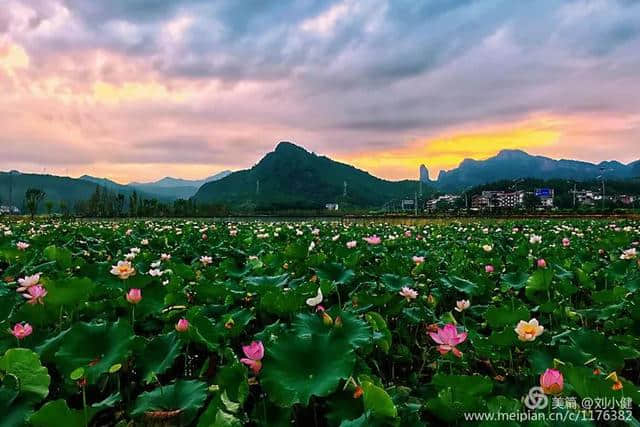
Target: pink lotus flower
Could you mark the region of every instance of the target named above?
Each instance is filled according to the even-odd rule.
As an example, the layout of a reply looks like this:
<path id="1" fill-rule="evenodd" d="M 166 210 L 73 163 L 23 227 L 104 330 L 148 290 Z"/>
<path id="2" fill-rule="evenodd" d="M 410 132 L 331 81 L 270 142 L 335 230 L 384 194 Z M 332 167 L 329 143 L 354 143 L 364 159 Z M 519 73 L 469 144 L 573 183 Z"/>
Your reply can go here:
<path id="1" fill-rule="evenodd" d="M 39 285 L 35 285 L 28 288 L 26 293 L 22 294 L 24 298 L 28 299 L 27 304 L 44 304 L 43 298 L 47 295 L 47 291 L 43 286 Z"/>
<path id="2" fill-rule="evenodd" d="M 425 261 L 425 257 L 423 256 L 414 256 L 413 255 L 412 260 L 416 265 L 420 265 L 421 264 Z"/>
<path id="3" fill-rule="evenodd" d="M 457 357 L 462 357 L 462 353 L 455 347 L 459 344 L 465 341 L 467 337 L 467 333 L 465 332 L 459 333 L 455 325 L 450 323 L 444 326 L 444 328 L 438 328 L 436 332 L 429 333 L 430 337 L 439 345 L 438 350 L 442 356 L 450 351 Z"/>
<path id="4" fill-rule="evenodd" d="M 408 287 L 403 287 L 399 293 L 399 295 L 403 296 L 407 301 L 414 299 L 418 296 L 418 292 Z"/>
<path id="5" fill-rule="evenodd" d="M 410 230 L 406 230 L 404 233 L 404 236 L 407 237 L 411 237 L 412 234 Z"/>
<path id="6" fill-rule="evenodd" d="M 29 323 L 18 323 L 14 325 L 13 329 L 10 330 L 11 334 L 17 338 L 19 340 L 21 340 L 32 334 L 33 329 Z"/>
<path id="7" fill-rule="evenodd" d="M 569 247 L 570 245 L 570 239 L 565 237 L 564 239 L 563 237 L 562 243 L 564 247 Z"/>
<path id="8" fill-rule="evenodd" d="M 540 385 L 543 390 L 544 394 L 556 395 L 562 392 L 564 383 L 563 380 L 563 375 L 560 371 L 553 369 L 547 369 L 540 377 Z"/>
<path id="9" fill-rule="evenodd" d="M 371 245 L 378 245 L 381 243 L 381 239 L 379 236 L 375 235 L 363 238 L 363 240 Z"/>
<path id="10" fill-rule="evenodd" d="M 355 248 L 357 246 L 357 242 L 355 241 L 350 241 L 346 243 L 346 247 L 349 249 Z"/>
<path id="11" fill-rule="evenodd" d="M 514 329 L 517 335 L 519 340 L 525 342 L 529 342 L 533 341 L 544 332 L 544 327 L 540 325 L 537 319 L 534 318 L 529 321 L 521 320 Z"/>
<path id="12" fill-rule="evenodd" d="M 27 290 L 29 288 L 33 286 L 38 285 L 40 278 L 40 274 L 38 273 L 33 275 L 18 279 L 18 282 L 19 286 L 16 290 L 18 291 L 16 292 L 23 292 Z"/>
<path id="13" fill-rule="evenodd" d="M 494 268 L 493 265 L 489 264 L 485 266 L 485 272 L 490 274 L 494 272 Z"/>
<path id="14" fill-rule="evenodd" d="M 17 249 L 21 251 L 23 251 L 27 249 L 30 245 L 28 243 L 22 242 L 18 242 L 16 245 Z"/>
<path id="15" fill-rule="evenodd" d="M 117 265 L 112 266 L 112 269 L 110 270 L 111 274 L 118 276 L 120 279 L 125 280 L 131 276 L 135 275 L 136 272 L 130 261 L 118 261 Z M 133 257 L 136 256 L 132 253 Z"/>
<path id="16" fill-rule="evenodd" d="M 205 267 L 208 265 L 212 264 L 213 260 L 212 261 L 212 257 L 208 256 L 201 256 L 200 259 L 200 261 L 203 265 Z"/>
<path id="17" fill-rule="evenodd" d="M 547 266 L 547 264 L 545 260 L 541 258 L 537 260 L 537 264 L 538 268 L 546 268 Z"/>
<path id="18" fill-rule="evenodd" d="M 185 332 L 189 329 L 189 325 L 190 325 L 188 320 L 184 318 L 180 318 L 182 319 L 179 319 L 175 326 L 176 331 L 181 332 Z"/>
<path id="19" fill-rule="evenodd" d="M 142 298 L 141 294 L 141 290 L 137 288 L 131 288 L 126 295 L 126 299 L 129 303 L 134 304 L 134 305 L 139 303 L 140 302 Z"/>
<path id="20" fill-rule="evenodd" d="M 264 356 L 264 347 L 261 341 L 253 341 L 250 345 L 246 346 L 242 346 L 243 351 L 246 357 L 239 360 L 244 364 L 250 367 L 254 374 L 258 374 L 262 367 L 262 363 L 261 361 Z"/>

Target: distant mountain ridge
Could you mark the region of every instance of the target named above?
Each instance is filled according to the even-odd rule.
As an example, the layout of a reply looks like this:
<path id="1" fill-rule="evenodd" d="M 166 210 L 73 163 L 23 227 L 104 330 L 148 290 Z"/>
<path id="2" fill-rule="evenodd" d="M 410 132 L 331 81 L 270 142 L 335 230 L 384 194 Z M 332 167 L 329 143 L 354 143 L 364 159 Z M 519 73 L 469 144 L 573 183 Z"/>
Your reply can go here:
<path id="1" fill-rule="evenodd" d="M 219 180 L 229 175 L 233 171 L 225 170 L 216 174 L 200 180 L 192 180 L 170 177 L 165 177 L 157 181 L 144 183 L 138 182 L 132 182 L 127 185 L 140 187 L 147 186 L 156 186 L 168 188 L 169 187 L 199 187 L 207 182 Z"/>
<path id="2" fill-rule="evenodd" d="M 222 203 L 241 208 L 296 209 L 322 208 L 328 203 L 336 203 L 344 207 L 350 206 L 361 207 L 380 207 L 392 199 L 413 197 L 417 188 L 417 181 L 406 180 L 394 182 L 381 179 L 354 167 L 310 152 L 305 149 L 290 142 L 284 141 L 278 144 L 275 150 L 265 155 L 256 165 L 249 169 L 235 172 L 220 180 L 207 183 L 200 188 L 194 197 L 197 202 L 208 203 Z"/>
<path id="3" fill-rule="evenodd" d="M 162 197 L 166 197 L 187 199 L 195 195 L 199 188 L 208 182 L 216 181 L 225 177 L 232 173 L 229 169 L 200 180 L 191 180 L 169 177 L 165 177 L 157 181 L 146 183 L 132 182 L 127 185 L 143 191 L 157 194 Z"/>
<path id="4" fill-rule="evenodd" d="M 441 171 L 436 182 L 432 182 L 440 191 L 460 191 L 470 187 L 497 181 L 524 178 L 547 179 L 564 179 L 580 181 L 592 180 L 604 173 L 605 178 L 622 180 L 640 176 L 640 161 L 635 161 L 626 165 L 617 161 L 604 161 L 597 164 L 582 161 L 561 159 L 557 160 L 542 156 L 531 155 L 521 150 L 501 150 L 497 155 L 485 160 L 464 159 L 457 168 L 447 171 Z"/>
<path id="5" fill-rule="evenodd" d="M 228 170 L 226 170 L 201 180 L 191 180 L 169 177 L 165 177 L 157 181 L 148 183 L 132 182 L 128 184 L 120 184 L 108 179 L 95 177 L 88 175 L 82 175 L 79 179 L 92 182 L 114 191 L 121 191 L 130 192 L 134 190 L 152 197 L 163 199 L 187 199 L 193 196 L 203 184 L 223 178 L 232 172 Z"/>

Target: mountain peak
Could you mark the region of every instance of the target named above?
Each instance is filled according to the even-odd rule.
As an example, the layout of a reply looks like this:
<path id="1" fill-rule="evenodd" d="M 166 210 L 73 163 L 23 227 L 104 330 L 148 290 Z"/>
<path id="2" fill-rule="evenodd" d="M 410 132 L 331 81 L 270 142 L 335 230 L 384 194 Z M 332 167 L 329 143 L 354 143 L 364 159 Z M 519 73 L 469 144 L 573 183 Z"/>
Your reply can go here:
<path id="1" fill-rule="evenodd" d="M 429 182 L 429 172 L 425 165 L 423 164 L 421 164 L 419 170 L 419 177 L 420 181 L 425 183 L 428 182 Z"/>
<path id="2" fill-rule="evenodd" d="M 503 149 L 498 152 L 498 153 L 496 157 L 502 158 L 525 157 L 530 157 L 530 155 L 524 151 L 519 149 Z"/>
<path id="3" fill-rule="evenodd" d="M 283 141 L 279 142 L 275 149 L 275 152 L 284 152 L 301 151 L 308 152 L 304 148 L 293 143 L 288 141 Z"/>

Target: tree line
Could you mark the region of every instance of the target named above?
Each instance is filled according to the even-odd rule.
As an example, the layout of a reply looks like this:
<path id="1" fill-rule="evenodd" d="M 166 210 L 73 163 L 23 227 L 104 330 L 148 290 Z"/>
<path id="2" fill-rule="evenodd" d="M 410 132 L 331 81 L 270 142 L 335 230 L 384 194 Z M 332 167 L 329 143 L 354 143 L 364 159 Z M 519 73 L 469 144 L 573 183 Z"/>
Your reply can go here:
<path id="1" fill-rule="evenodd" d="M 69 216 L 73 215 L 81 217 L 103 218 L 126 217 L 198 217 L 225 216 L 229 214 L 229 209 L 223 204 L 199 204 L 190 199 L 180 199 L 169 202 L 151 198 L 152 199 L 142 197 L 135 191 L 128 195 L 121 194 L 98 185 L 89 199 L 76 201 L 72 210 L 66 201 L 61 201 L 57 204 L 51 200 L 47 200 L 43 206 L 48 216 L 56 212 L 64 216 Z M 24 205 L 26 212 L 30 214 L 32 218 L 40 211 L 42 201 L 46 198 L 46 192 L 36 188 L 29 188 L 25 193 Z"/>

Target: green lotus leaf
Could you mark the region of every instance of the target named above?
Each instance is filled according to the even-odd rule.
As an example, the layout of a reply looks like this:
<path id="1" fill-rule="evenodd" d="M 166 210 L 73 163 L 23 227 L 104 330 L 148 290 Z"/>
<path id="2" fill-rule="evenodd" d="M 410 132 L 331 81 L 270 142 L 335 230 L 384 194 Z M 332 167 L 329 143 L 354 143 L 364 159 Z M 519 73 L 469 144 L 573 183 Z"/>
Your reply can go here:
<path id="1" fill-rule="evenodd" d="M 12 427 L 24 425 L 26 419 L 31 410 L 31 402 L 20 398 L 19 381 L 16 376 L 9 374 L 1 378 L 0 387 L 0 427 Z"/>
<path id="2" fill-rule="evenodd" d="M 249 387 L 247 379 L 247 371 L 246 366 L 242 364 L 235 358 L 231 363 L 225 365 L 220 368 L 215 378 L 215 382 L 224 393 L 232 400 L 236 402 L 244 403 L 249 393 Z"/>
<path id="3" fill-rule="evenodd" d="M 511 304 L 507 302 L 498 307 L 493 306 L 488 308 L 485 314 L 486 322 L 493 328 L 498 328 L 509 325 L 513 325 L 513 327 L 521 320 L 529 321 L 529 309 L 522 305 Z"/>
<path id="4" fill-rule="evenodd" d="M 397 417 L 397 409 L 391 398 L 383 388 L 379 387 L 368 381 L 362 381 L 364 405 L 365 410 L 369 411 L 376 416 L 385 417 Z"/>
<path id="5" fill-rule="evenodd" d="M 51 401 L 42 406 L 38 411 L 31 415 L 29 419 L 30 424 L 34 427 L 57 427 L 61 426 L 70 427 L 81 427 L 85 426 L 84 412 L 79 410 L 70 409 L 66 401 L 60 398 L 59 400 Z"/>
<path id="6" fill-rule="evenodd" d="M 379 333 L 380 337 L 375 340 L 377 345 L 381 348 L 383 352 L 388 353 L 391 347 L 392 341 L 392 335 L 389 329 L 385 320 L 379 313 L 375 312 L 370 312 L 365 315 L 367 321 L 374 331 Z"/>
<path id="7" fill-rule="evenodd" d="M 598 363 L 603 365 L 611 370 L 618 370 L 624 366 L 624 362 L 627 355 L 620 347 L 613 342 L 604 334 L 594 331 L 582 329 L 577 331 L 573 331 L 569 337 L 572 345 L 561 345 L 559 349 L 559 356 L 562 360 L 570 361 L 576 364 L 582 364 L 595 357 Z"/>
<path id="8" fill-rule="evenodd" d="M 502 275 L 501 280 L 504 288 L 509 288 L 518 290 L 525 287 L 529 278 L 529 274 L 522 272 L 515 272 L 513 273 L 509 273 Z"/>
<path id="9" fill-rule="evenodd" d="M 329 263 L 320 267 L 316 270 L 318 278 L 322 280 L 326 280 L 338 284 L 346 284 L 350 282 L 355 277 L 355 273 L 351 269 L 347 269 L 344 265 L 337 263 Z"/>
<path id="10" fill-rule="evenodd" d="M 332 344 L 356 349 L 371 341 L 371 330 L 366 323 L 359 319 L 354 315 L 347 312 L 335 313 L 331 313 L 335 322 L 340 318 L 342 322 L 342 326 L 335 326 L 329 327 L 324 324 L 320 316 L 312 314 L 299 314 L 293 323 L 293 327 L 300 337 L 307 338 L 318 336 L 327 335 Z"/>
<path id="11" fill-rule="evenodd" d="M 554 273 L 552 269 L 548 268 L 546 269 L 537 269 L 529 278 L 526 285 L 525 291 L 526 295 L 530 300 L 537 301 L 540 295 L 545 293 L 550 288 Z"/>
<path id="12" fill-rule="evenodd" d="M 267 290 L 271 290 L 273 288 L 281 288 L 286 286 L 289 279 L 289 273 L 284 274 L 275 276 L 261 276 L 247 277 L 245 280 L 249 289 L 253 292 L 259 292 Z"/>
<path id="13" fill-rule="evenodd" d="M 312 395 L 322 397 L 331 394 L 336 388 L 341 380 L 347 378 L 351 375 L 355 361 L 354 349 L 371 339 L 369 329 L 362 321 L 347 313 L 342 313 L 343 327 L 325 326 L 318 316 L 302 314 L 297 317 L 292 331 L 282 336 L 273 344 L 266 349 L 266 356 L 263 362 L 263 369 L 260 375 L 262 385 L 269 397 L 280 406 L 290 406 L 297 403 L 307 405 Z"/>
<path id="14" fill-rule="evenodd" d="M 84 367 L 88 381 L 92 384 L 102 373 L 107 373 L 114 364 L 121 363 L 127 358 L 133 339 L 133 332 L 130 325 L 126 320 L 121 319 L 114 323 L 79 323 L 75 325 L 61 338 L 58 349 L 53 356 L 59 370 L 67 377 L 74 370 L 80 367 Z"/>
<path id="15" fill-rule="evenodd" d="M 193 419 L 199 410 L 204 404 L 207 398 L 207 386 L 204 382 L 192 380 L 179 380 L 172 384 L 160 387 L 148 392 L 142 393 L 136 400 L 131 415 L 134 417 L 140 417 L 149 412 L 158 411 L 180 411 L 179 418 L 183 425 L 188 425 Z"/>
<path id="16" fill-rule="evenodd" d="M 0 369 L 4 374 L 14 376 L 18 380 L 17 384 L 21 395 L 23 395 L 29 400 L 33 400 L 38 401 L 44 399 L 49 393 L 49 385 L 51 381 L 47 368 L 42 366 L 38 354 L 28 349 L 18 348 L 8 349 L 0 361 Z"/>
<path id="17" fill-rule="evenodd" d="M 47 259 L 51 261 L 55 261 L 61 269 L 66 269 L 71 267 L 72 263 L 72 256 L 71 252 L 67 249 L 54 246 L 47 246 L 43 251 L 43 256 Z"/>
<path id="18" fill-rule="evenodd" d="M 457 276 L 447 276 L 440 279 L 441 283 L 447 288 L 451 288 L 463 293 L 470 295 L 481 294 L 482 292 L 478 286 L 474 283 L 469 280 L 461 278 Z"/>
<path id="19" fill-rule="evenodd" d="M 69 279 L 51 280 L 46 281 L 46 288 L 48 293 L 46 297 L 46 305 L 76 307 L 80 304 L 88 300 L 95 287 L 95 283 L 87 278 L 67 278 Z"/>
<path id="20" fill-rule="evenodd" d="M 135 319 L 142 319 L 148 316 L 158 315 L 165 306 L 164 299 L 167 293 L 166 288 L 158 284 L 152 284 L 142 289 L 142 300 L 135 307 Z M 124 300 L 124 292 L 123 294 L 123 302 Z"/>
<path id="21" fill-rule="evenodd" d="M 162 374 L 171 367 L 181 352 L 183 343 L 177 336 L 175 332 L 164 335 L 159 335 L 149 340 L 145 340 L 144 346 L 142 350 L 136 354 L 136 365 L 140 371 L 140 374 L 144 382 L 149 383 L 153 381 L 157 375 Z"/>
<path id="22" fill-rule="evenodd" d="M 280 316 L 285 316 L 299 311 L 301 306 L 304 306 L 306 298 L 299 290 L 295 290 L 283 291 L 279 289 L 263 292 L 261 295 L 259 303 L 259 308 L 267 313 L 274 314 Z"/>
<path id="23" fill-rule="evenodd" d="M 223 427 L 240 427 L 242 424 L 235 415 L 240 408 L 239 404 L 230 400 L 225 392 L 220 393 L 218 392 L 208 405 L 206 409 L 199 418 L 197 426 L 202 427 L 216 426 Z"/>
<path id="24" fill-rule="evenodd" d="M 380 279 L 385 288 L 392 292 L 400 291 L 404 287 L 413 287 L 415 282 L 409 277 L 403 276 L 399 276 L 392 274 L 383 274 Z"/>

